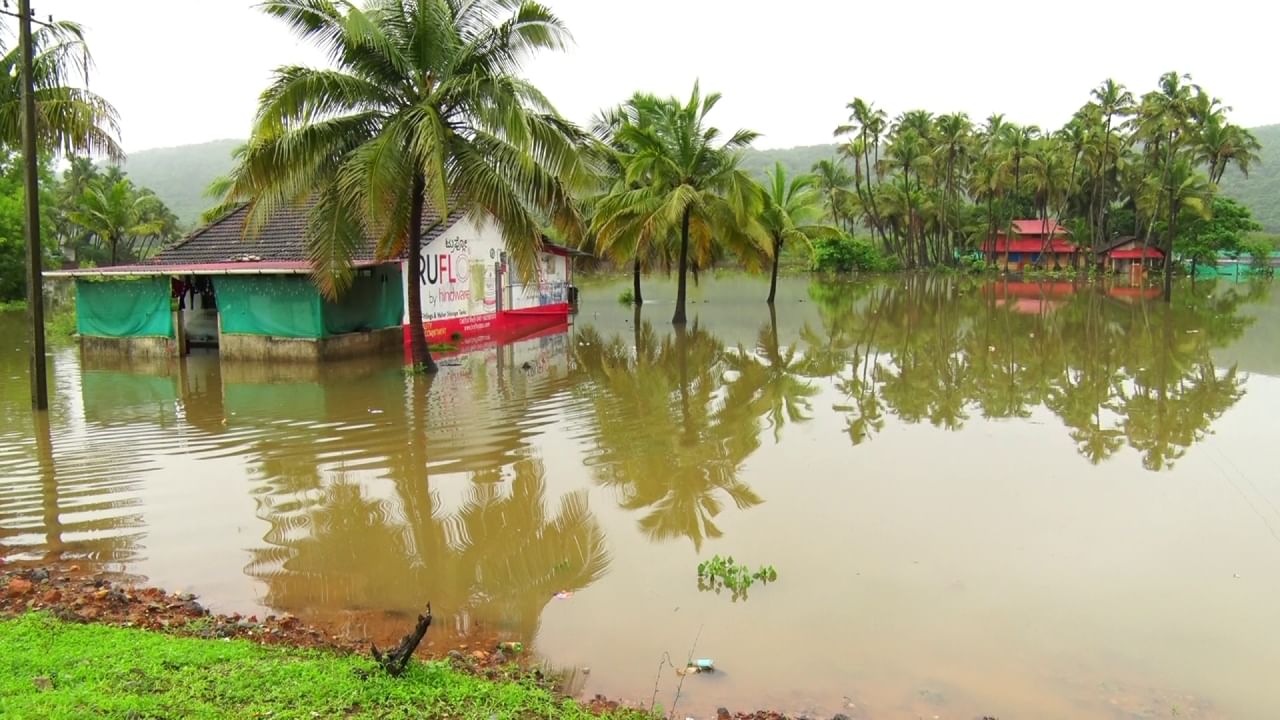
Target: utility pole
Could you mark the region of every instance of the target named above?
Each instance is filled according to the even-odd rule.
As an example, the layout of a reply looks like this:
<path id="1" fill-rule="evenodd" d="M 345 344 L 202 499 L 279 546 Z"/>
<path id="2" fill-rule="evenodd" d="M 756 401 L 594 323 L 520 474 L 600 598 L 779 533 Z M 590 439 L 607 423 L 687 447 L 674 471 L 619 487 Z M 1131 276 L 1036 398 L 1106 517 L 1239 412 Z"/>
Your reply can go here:
<path id="1" fill-rule="evenodd" d="M 48 409 L 48 393 L 46 371 L 44 317 L 42 281 L 42 250 L 40 232 L 38 167 L 35 106 L 33 76 L 32 13 L 29 0 L 19 0 L 19 25 L 21 68 L 21 124 L 25 178 L 25 233 L 27 248 L 27 306 L 30 323 L 30 384 L 33 409 L 39 411 Z"/>

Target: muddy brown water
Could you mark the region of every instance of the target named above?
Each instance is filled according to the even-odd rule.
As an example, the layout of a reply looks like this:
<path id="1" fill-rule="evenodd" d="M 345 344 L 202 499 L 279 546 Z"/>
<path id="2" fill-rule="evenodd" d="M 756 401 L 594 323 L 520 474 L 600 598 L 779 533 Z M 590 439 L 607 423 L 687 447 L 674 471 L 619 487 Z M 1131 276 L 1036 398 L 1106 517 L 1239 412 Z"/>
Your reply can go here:
<path id="1" fill-rule="evenodd" d="M 429 389 L 417 384 L 391 360 L 304 367 L 222 362 L 212 353 L 177 362 L 105 362 L 64 347 L 50 352 L 52 407 L 46 419 L 31 417 L 20 314 L 0 314 L 0 541 L 10 561 L 74 564 L 201 596 L 217 612 L 292 613 L 353 637 L 384 638 L 402 632 L 427 599 L 440 619 L 430 635 L 437 647 L 521 640 L 557 667 L 578 668 L 581 690 L 639 702 L 671 708 L 679 679 L 662 658 L 710 657 L 722 672 L 685 678 L 675 713 L 704 716 L 720 705 L 867 718 L 1279 717 L 1280 593 L 1280 294 L 1265 285 L 1183 285 L 1172 309 L 1131 289 L 982 283 L 931 278 L 855 283 L 785 280 L 772 317 L 756 278 L 702 278 L 682 334 L 669 326 L 671 284 L 652 281 L 640 316 L 615 301 L 627 281 L 589 285 L 572 328 L 448 360 Z M 779 579 L 742 599 L 698 590 L 695 566 L 716 554 L 776 568 Z"/>

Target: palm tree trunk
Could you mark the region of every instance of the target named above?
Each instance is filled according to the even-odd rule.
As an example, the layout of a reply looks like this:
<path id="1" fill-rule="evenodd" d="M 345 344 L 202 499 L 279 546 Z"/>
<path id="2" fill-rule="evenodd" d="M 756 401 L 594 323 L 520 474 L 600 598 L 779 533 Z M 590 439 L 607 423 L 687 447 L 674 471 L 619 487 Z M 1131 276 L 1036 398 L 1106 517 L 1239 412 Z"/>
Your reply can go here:
<path id="1" fill-rule="evenodd" d="M 641 263 L 639 255 L 634 258 L 633 273 L 633 301 L 636 306 L 643 305 L 643 300 L 641 286 Z"/>
<path id="2" fill-rule="evenodd" d="M 638 366 L 641 353 L 640 349 L 641 345 L 642 331 L 642 307 L 640 303 L 634 304 L 633 317 L 633 339 L 636 361 L 637 366 Z"/>
<path id="3" fill-rule="evenodd" d="M 882 243 L 888 245 L 888 239 L 882 223 L 874 195 L 874 189 L 871 180 L 873 169 L 871 165 L 871 157 L 864 138 L 864 160 L 866 174 L 867 196 L 870 202 L 873 230 L 879 234 Z M 876 151 L 875 162 L 879 164 L 879 157 L 878 138 L 876 138 Z"/>
<path id="4" fill-rule="evenodd" d="M 421 280 L 423 276 L 422 237 L 422 226 L 425 198 L 425 179 L 419 172 L 414 176 L 408 244 L 408 266 L 410 270 L 407 289 L 407 300 L 409 317 L 411 361 L 415 370 L 433 374 L 439 370 L 430 353 L 426 338 L 421 305 Z"/>
<path id="5" fill-rule="evenodd" d="M 995 221 L 993 208 L 994 194 L 987 196 L 987 237 L 988 247 L 987 254 L 988 264 L 994 266 L 996 263 L 997 253 L 995 245 L 996 241 L 995 228 Z"/>
<path id="6" fill-rule="evenodd" d="M 673 325 L 682 326 L 686 324 L 686 306 L 688 258 L 690 211 L 687 207 L 682 216 L 680 253 L 678 263 L 678 286 L 675 311 L 672 320 Z"/>
<path id="7" fill-rule="evenodd" d="M 1170 304 L 1172 297 L 1173 252 L 1176 233 L 1176 221 L 1177 215 L 1176 204 L 1171 196 L 1170 201 L 1169 215 L 1168 238 L 1164 260 L 1163 295 L 1163 301 Z"/>
<path id="8" fill-rule="evenodd" d="M 774 256 L 773 256 L 770 286 L 767 302 L 771 307 L 774 303 L 776 294 L 776 290 L 779 266 L 779 260 L 782 250 L 784 240 L 778 236 L 775 240 Z"/>
<path id="9" fill-rule="evenodd" d="M 1106 197 L 1106 191 L 1110 150 L 1110 133 L 1112 117 L 1108 112 L 1104 140 L 1104 150 L 1101 170 L 1100 187 L 1096 220 L 1097 225 L 1093 243 L 1096 256 L 1102 246 L 1108 239 L 1106 235 L 1107 202 Z"/>

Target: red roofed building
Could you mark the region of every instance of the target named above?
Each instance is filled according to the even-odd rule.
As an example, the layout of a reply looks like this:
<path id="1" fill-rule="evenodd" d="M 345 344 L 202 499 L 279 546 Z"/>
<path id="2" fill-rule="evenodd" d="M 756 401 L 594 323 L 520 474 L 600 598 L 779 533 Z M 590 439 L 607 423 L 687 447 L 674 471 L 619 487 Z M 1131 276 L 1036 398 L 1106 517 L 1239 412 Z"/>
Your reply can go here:
<path id="1" fill-rule="evenodd" d="M 983 250 L 985 257 L 993 258 L 997 267 L 1003 270 L 1021 271 L 1028 266 L 1037 266 L 1049 269 L 1070 267 L 1074 264 L 1075 256 L 1079 251 L 1069 239 L 1069 231 L 1054 220 L 1021 219 L 1011 221 L 1009 232 L 999 231 L 994 240 L 984 243 Z"/>
<path id="2" fill-rule="evenodd" d="M 1143 244 L 1136 237 L 1120 237 L 1108 244 L 1103 250 L 1104 262 L 1107 269 L 1113 272 L 1139 273 L 1148 268 L 1162 266 L 1165 257 L 1164 252 L 1153 246 Z"/>

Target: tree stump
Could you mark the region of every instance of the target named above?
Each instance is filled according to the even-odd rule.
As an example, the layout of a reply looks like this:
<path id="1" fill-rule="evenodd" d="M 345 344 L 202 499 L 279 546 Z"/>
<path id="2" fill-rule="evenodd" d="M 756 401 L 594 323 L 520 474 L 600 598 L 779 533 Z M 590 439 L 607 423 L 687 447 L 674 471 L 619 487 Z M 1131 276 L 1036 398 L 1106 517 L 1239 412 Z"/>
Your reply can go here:
<path id="1" fill-rule="evenodd" d="M 371 643 L 371 653 L 380 666 L 389 674 L 396 677 L 400 676 L 407 667 L 408 663 L 417 647 L 425 635 L 432 621 L 431 606 L 428 602 L 425 615 L 419 615 L 414 630 L 403 637 L 399 645 L 393 650 L 385 654 L 377 648 L 375 644 Z"/>

